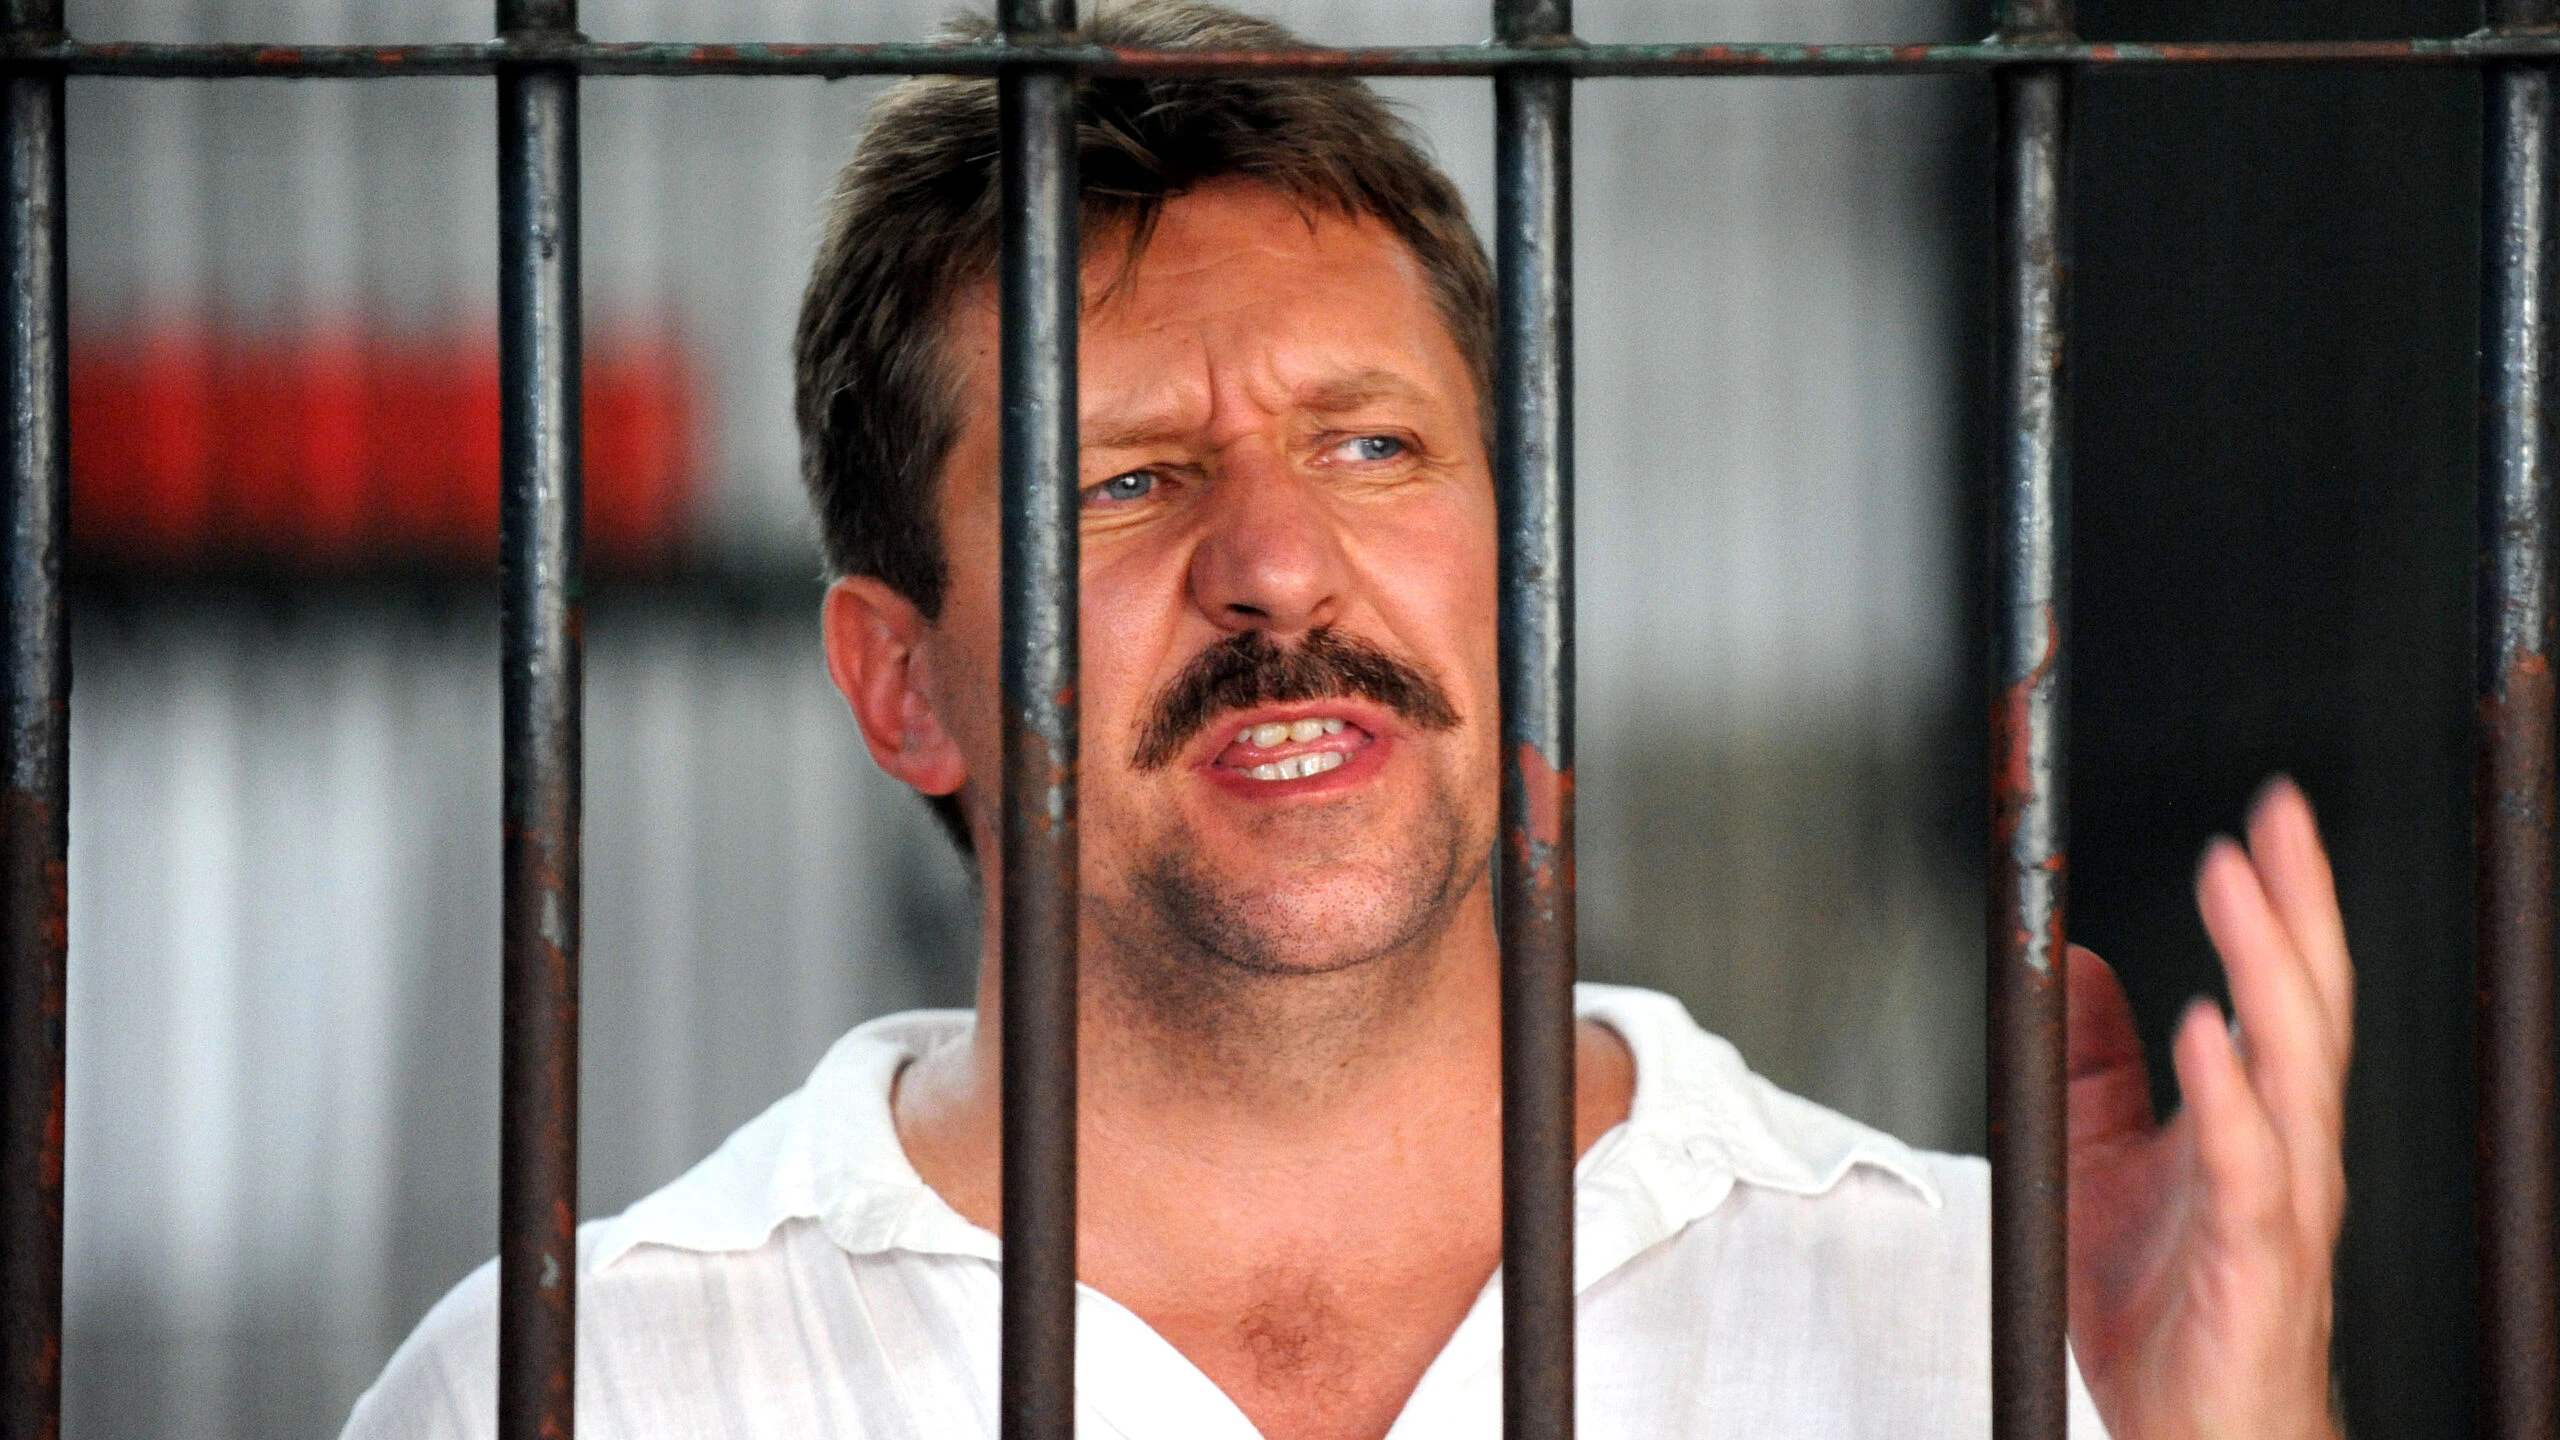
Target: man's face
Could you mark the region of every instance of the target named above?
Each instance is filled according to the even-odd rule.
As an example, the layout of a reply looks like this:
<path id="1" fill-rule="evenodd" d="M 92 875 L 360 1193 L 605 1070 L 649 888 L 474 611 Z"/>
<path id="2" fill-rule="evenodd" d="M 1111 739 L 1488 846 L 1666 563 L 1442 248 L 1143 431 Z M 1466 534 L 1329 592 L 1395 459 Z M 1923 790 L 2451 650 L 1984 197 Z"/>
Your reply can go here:
<path id="1" fill-rule="evenodd" d="M 1088 921 L 1123 949 L 1182 950 L 1252 972 L 1316 972 L 1406 950 L 1436 933 L 1480 879 L 1496 821 L 1495 509 L 1471 377 L 1409 249 L 1382 224 L 1309 211 L 1259 185 L 1230 181 L 1168 203 L 1135 271 L 1123 277 L 1116 245 L 1088 258 L 1080 369 L 1082 866 Z M 935 636 L 976 701 L 943 707 L 982 804 L 992 804 L 1001 766 L 992 682 L 998 647 L 998 331 L 991 290 L 983 289 L 953 320 L 966 420 L 945 474 L 942 517 L 953 585 Z"/>

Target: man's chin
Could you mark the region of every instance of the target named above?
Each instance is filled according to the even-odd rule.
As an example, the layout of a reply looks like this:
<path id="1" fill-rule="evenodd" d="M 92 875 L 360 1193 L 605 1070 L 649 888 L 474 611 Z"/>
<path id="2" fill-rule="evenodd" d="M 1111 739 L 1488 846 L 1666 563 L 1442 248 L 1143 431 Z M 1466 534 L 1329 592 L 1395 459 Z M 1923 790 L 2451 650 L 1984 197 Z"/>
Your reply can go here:
<path id="1" fill-rule="evenodd" d="M 1437 845 L 1396 856 L 1257 854 L 1223 865 L 1206 864 L 1203 857 L 1147 867 L 1137 878 L 1133 900 L 1161 941 L 1240 971 L 1277 978 L 1335 973 L 1420 948 L 1444 930 L 1466 888 L 1456 856 Z"/>
<path id="2" fill-rule="evenodd" d="M 1338 974 L 1414 951 L 1445 926 L 1423 906 L 1394 903 L 1375 893 L 1343 886 L 1340 895 L 1304 894 L 1255 896 L 1239 901 L 1228 913 L 1228 922 L 1192 938 L 1208 942 L 1217 959 L 1241 970 L 1278 979 Z"/>

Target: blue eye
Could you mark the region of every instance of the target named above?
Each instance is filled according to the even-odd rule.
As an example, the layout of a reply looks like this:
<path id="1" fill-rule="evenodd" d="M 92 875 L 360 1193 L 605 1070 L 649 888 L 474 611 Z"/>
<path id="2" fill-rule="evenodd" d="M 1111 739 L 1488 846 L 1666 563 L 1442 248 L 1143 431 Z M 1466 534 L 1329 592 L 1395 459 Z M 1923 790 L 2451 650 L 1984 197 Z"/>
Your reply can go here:
<path id="1" fill-rule="evenodd" d="M 1363 462 L 1373 462 L 1393 459 L 1403 454 L 1406 448 L 1403 442 L 1391 436 L 1369 435 L 1354 438 L 1346 443 L 1352 458 Z"/>
<path id="2" fill-rule="evenodd" d="M 1127 502 L 1144 498 L 1156 487 L 1156 477 L 1152 472 L 1141 470 L 1118 475 L 1099 483 L 1089 492 L 1099 500 Z"/>

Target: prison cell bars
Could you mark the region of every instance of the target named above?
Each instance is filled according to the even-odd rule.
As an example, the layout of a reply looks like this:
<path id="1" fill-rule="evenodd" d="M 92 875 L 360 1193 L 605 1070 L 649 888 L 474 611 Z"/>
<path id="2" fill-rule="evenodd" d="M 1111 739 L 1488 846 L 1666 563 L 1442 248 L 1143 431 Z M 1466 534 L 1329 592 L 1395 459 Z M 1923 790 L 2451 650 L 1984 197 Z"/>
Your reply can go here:
<path id="1" fill-rule="evenodd" d="M 1987 864 L 1988 1146 L 1991 1171 L 1993 1433 L 1997 1440 L 2062 1437 L 2066 1425 L 2067 1203 L 2064 1022 L 2067 978 L 2065 890 L 2066 798 L 2064 793 L 2069 469 L 2064 374 L 2069 72 L 2058 65 L 2025 65 L 1995 71 L 1996 419 L 1989 513 L 1993 530 L 1988 593 L 1990 831 Z M 2004 39 L 2069 39 L 2070 0 L 2006 0 L 1999 20 Z"/>
<path id="2" fill-rule="evenodd" d="M 1508 43 L 1230 51 L 1111 48 L 1062 40 L 971 43 L 773 43 L 599 42 L 534 34 L 493 41 L 402 45 L 290 45 L 247 43 L 74 42 L 0 38 L 0 65 L 127 78 L 378 78 L 401 75 L 482 76 L 539 59 L 593 76 L 844 77 L 917 74 L 993 75 L 1009 69 L 1065 66 L 1088 75 L 1333 74 L 1422 77 L 1484 77 L 1515 71 L 1550 71 L 1580 78 L 1771 77 L 1977 73 L 2030 64 L 2116 70 L 2286 66 L 2465 67 L 2560 60 L 2560 33 L 2488 30 L 2459 37 L 2307 41 L 2116 42 L 2005 36 L 1977 42 L 1900 44 L 1692 43 Z"/>
<path id="3" fill-rule="evenodd" d="M 502 670 L 502 1105 L 497 1395 L 501 1440 L 566 1440 L 574 1425 L 582 712 L 579 76 L 568 66 L 527 63 L 498 71 L 501 460 L 500 567 Z M 575 0 L 498 0 L 500 32 L 531 37 L 575 35 Z"/>
<path id="4" fill-rule="evenodd" d="M 1078 844 L 1077 830 L 1079 521 L 1077 376 L 1081 208 L 1073 72 L 1060 66 L 1008 69 L 999 78 L 1003 214 L 1000 253 L 1002 720 L 1004 747 L 1000 1012 L 1002 1049 L 1000 1434 L 1007 1440 L 1071 1440 L 1075 1428 Z M 1006 39 L 1051 40 L 1074 27 L 1074 0 L 1005 0 L 1000 17 Z"/>
<path id="5" fill-rule="evenodd" d="M 67 487 L 61 78 L 498 76 L 501 108 L 501 328 L 504 372 L 505 1159 L 502 1165 L 500 1434 L 565 1440 L 573 1431 L 578 693 L 576 84 L 579 75 L 990 73 L 1002 76 L 1006 1230 L 1002 1427 L 1009 1437 L 1071 1433 L 1074 1344 L 1075 364 L 1078 228 L 1072 77 L 1077 73 L 1475 75 L 1498 80 L 1496 480 L 1501 500 L 1506 1433 L 1568 1436 L 1572 1422 L 1570 77 L 1989 72 L 1998 94 L 1991 727 L 1995 1430 L 2002 1440 L 2060 1437 L 2063 1425 L 2063 606 L 2069 533 L 2064 402 L 2069 72 L 2199 65 L 2476 65 L 2486 72 L 2480 486 L 2478 862 L 2483 1434 L 2551 1434 L 2555 1409 L 2550 350 L 2553 0 L 2496 0 L 2490 28 L 2469 37 L 2351 42 L 2090 43 L 2072 37 L 2067 0 L 2008 0 L 1993 39 L 1958 45 L 1580 45 L 1563 0 L 1497 0 L 1493 43 L 1259 52 L 1105 50 L 1074 41 L 1071 0 L 1006 0 L 999 42 L 969 45 L 597 45 L 576 35 L 573 0 L 502 0 L 497 41 L 462 46 L 83 45 L 66 39 L 57 0 L 8 0 L 5 66 L 8 782 L 0 831 L 0 1427 L 50 1437 L 59 1421 L 68 671 L 60 566 Z"/>
<path id="6" fill-rule="evenodd" d="M 6 215 L 0 217 L 0 263 L 8 290 L 0 308 L 0 364 L 5 364 L 5 442 L 9 467 L 5 564 L 7 723 L 7 788 L 0 800 L 0 942 L 0 1045 L 0 1085 L 0 1305 L 0 1434 L 53 1440 L 58 1432 L 63 1251 L 64 1022 L 66 1010 L 69 659 L 62 567 L 68 503 L 68 389 L 62 76 L 13 69 L 0 102 L 7 175 Z M 11 41 L 57 39 L 62 27 L 60 0 L 10 0 L 5 18 Z"/>
<path id="7" fill-rule="evenodd" d="M 1571 346 L 1571 77 L 1552 69 L 1516 69 L 1495 77 L 1497 338 L 1493 466 L 1497 505 L 1501 738 L 1500 821 L 1497 885 L 1501 964 L 1503 1414 L 1506 1435 L 1568 1438 L 1574 1427 L 1575 904 L 1573 831 L 1574 713 Z M 1493 18 L 1497 41 L 1553 52 L 1570 41 L 1570 0 L 1496 0 Z"/>
<path id="8" fill-rule="evenodd" d="M 2550 1437 L 2560 1425 L 2560 1262 L 2554 1243 L 2560 1164 L 2554 1137 L 2553 824 L 2552 332 L 2553 156 L 2552 71 L 2544 65 L 2500 64 L 2485 71 L 2481 395 L 2477 508 L 2480 539 L 2476 608 L 2475 914 L 2477 994 L 2475 1050 L 2480 1381 L 2478 1434 L 2490 1440 Z M 2556 18 L 2554 0 L 2490 0 L 2492 32 L 2546 30 Z"/>

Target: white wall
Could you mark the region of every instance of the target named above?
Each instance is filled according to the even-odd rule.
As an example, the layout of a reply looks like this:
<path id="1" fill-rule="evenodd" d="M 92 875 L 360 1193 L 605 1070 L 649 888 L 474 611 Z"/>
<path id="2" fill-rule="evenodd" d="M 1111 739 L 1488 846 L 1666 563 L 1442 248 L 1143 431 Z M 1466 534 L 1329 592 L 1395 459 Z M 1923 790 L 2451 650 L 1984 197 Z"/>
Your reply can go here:
<path id="1" fill-rule="evenodd" d="M 498 710 L 495 608 L 481 598 L 396 596 L 82 606 L 74 720 L 67 1297 L 72 1435 L 321 1435 L 427 1303 L 493 1250 L 497 1105 Z M 975 916 L 957 867 L 918 805 L 869 766 L 840 702 L 813 661 L 814 615 L 680 597 L 603 601 L 589 621 L 582 1191 L 587 1214 L 610 1214 L 688 1165 L 793 1083 L 841 1030 L 871 1013 L 965 999 Z"/>

